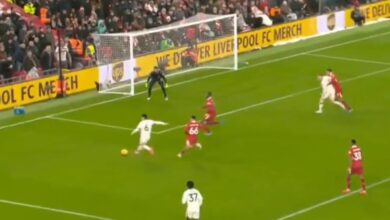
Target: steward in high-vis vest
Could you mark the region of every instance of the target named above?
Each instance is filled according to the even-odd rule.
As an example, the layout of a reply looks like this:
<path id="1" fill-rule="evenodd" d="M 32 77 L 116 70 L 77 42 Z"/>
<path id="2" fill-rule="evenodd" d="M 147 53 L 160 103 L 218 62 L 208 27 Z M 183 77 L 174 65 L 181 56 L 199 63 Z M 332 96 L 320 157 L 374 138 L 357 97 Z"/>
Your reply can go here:
<path id="1" fill-rule="evenodd" d="M 45 5 L 43 5 L 40 9 L 39 14 L 41 23 L 45 25 L 49 24 L 50 23 L 50 19 L 49 10 L 47 6 Z"/>
<path id="2" fill-rule="evenodd" d="M 92 39 L 88 39 L 87 42 L 85 52 L 85 59 L 91 64 L 93 64 L 96 60 L 96 52 L 95 47 L 93 43 L 93 40 Z"/>
<path id="3" fill-rule="evenodd" d="M 78 39 L 77 35 L 76 35 L 69 39 L 69 44 L 71 48 L 72 53 L 76 56 L 81 57 L 83 57 L 84 53 L 84 47 L 83 42 L 79 39 Z"/>
<path id="4" fill-rule="evenodd" d="M 36 9 L 36 8 L 32 2 L 33 1 L 30 0 L 24 5 L 23 9 L 26 14 L 35 15 Z"/>

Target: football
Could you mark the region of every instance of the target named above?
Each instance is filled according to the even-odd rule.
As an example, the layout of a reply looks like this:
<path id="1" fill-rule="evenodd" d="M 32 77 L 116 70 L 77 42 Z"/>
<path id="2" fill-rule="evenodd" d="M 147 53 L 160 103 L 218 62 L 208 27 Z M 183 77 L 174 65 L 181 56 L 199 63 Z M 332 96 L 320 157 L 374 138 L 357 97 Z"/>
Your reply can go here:
<path id="1" fill-rule="evenodd" d="M 124 157 L 128 155 L 128 150 L 126 149 L 122 149 L 121 151 L 121 155 Z"/>

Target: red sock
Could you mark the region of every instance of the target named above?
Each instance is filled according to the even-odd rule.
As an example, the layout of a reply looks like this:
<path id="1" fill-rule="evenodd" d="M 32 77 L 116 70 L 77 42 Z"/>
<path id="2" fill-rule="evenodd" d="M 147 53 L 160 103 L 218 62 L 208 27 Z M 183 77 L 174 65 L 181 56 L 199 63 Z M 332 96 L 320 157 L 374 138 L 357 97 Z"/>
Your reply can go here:
<path id="1" fill-rule="evenodd" d="M 361 186 L 362 190 L 366 191 L 364 190 L 366 190 L 366 186 L 365 179 L 364 177 L 361 177 Z"/>
<path id="2" fill-rule="evenodd" d="M 351 183 L 351 175 L 348 175 L 347 178 L 347 189 L 350 189 Z"/>
<path id="3" fill-rule="evenodd" d="M 202 125 L 203 129 L 203 131 L 207 133 L 210 133 L 210 130 L 206 123 L 203 123 L 203 127 Z"/>

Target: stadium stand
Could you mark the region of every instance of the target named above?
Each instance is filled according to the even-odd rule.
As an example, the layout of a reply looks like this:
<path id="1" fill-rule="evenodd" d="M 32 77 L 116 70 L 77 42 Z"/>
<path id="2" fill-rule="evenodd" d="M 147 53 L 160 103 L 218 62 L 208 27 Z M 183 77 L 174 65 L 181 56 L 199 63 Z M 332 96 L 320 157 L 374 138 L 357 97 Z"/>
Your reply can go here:
<path id="1" fill-rule="evenodd" d="M 0 84 L 13 83 L 18 81 L 31 79 L 45 75 L 56 73 L 59 66 L 66 69 L 77 69 L 95 65 L 95 49 L 90 33 L 108 33 L 138 31 L 170 24 L 193 16 L 198 13 L 215 14 L 225 14 L 238 13 L 238 27 L 240 32 L 298 19 L 317 14 L 359 5 L 359 0 L 344 1 L 338 0 L 326 0 L 320 10 L 316 0 L 177 0 L 0 0 Z M 208 26 L 178 34 L 173 32 L 158 36 L 158 39 L 141 39 L 137 42 L 140 46 L 157 42 L 155 46 L 163 46 L 167 48 L 180 45 L 181 34 L 205 37 L 209 34 L 217 34 L 222 31 L 221 24 L 216 24 L 212 27 Z M 140 49 L 138 55 L 145 52 Z M 61 42 L 60 48 L 57 42 Z"/>

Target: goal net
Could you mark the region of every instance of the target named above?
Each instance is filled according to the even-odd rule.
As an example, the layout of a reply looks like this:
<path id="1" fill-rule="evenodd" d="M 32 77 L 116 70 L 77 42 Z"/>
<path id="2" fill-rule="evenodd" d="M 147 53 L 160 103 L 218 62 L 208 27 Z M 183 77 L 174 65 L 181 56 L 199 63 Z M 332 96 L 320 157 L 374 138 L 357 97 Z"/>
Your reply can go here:
<path id="1" fill-rule="evenodd" d="M 237 18 L 235 14 L 227 15 L 211 15 L 200 13 L 195 16 L 168 25 L 137 32 L 105 34 L 97 34 L 93 35 L 96 48 L 96 54 L 99 67 L 99 92 L 104 93 L 115 94 L 134 95 L 135 91 L 134 87 L 135 83 L 148 76 L 155 66 L 158 66 L 165 74 L 172 75 L 195 71 L 201 69 L 226 69 L 235 70 L 238 66 Z"/>

